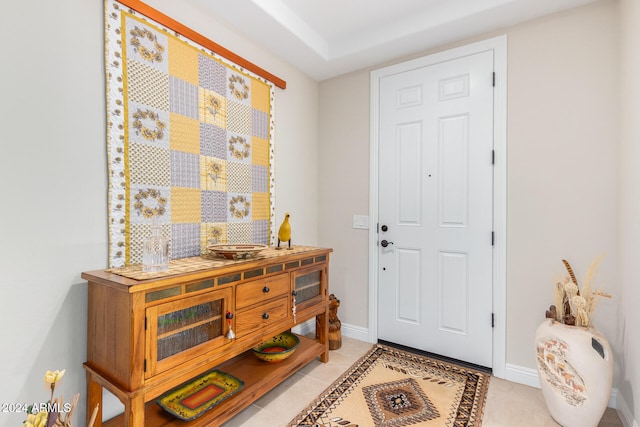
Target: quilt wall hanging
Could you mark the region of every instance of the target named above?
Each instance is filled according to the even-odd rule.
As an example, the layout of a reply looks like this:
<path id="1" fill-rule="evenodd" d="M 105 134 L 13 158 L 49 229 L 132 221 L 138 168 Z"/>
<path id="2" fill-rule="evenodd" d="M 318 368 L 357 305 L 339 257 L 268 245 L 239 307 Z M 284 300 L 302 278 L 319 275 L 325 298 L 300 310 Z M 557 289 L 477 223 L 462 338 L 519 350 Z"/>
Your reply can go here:
<path id="1" fill-rule="evenodd" d="M 245 243 L 268 244 L 274 240 L 274 180 L 273 176 L 274 86 L 272 82 L 254 72 L 249 67 L 269 77 L 267 72 L 244 60 L 242 66 L 218 54 L 228 51 L 137 0 L 105 0 L 105 37 L 107 89 L 107 129 L 109 192 L 109 267 L 118 267 L 141 263 L 143 240 L 150 235 L 152 222 L 157 221 L 170 243 L 170 259 L 198 256 L 206 252 L 206 246 L 213 243 Z"/>

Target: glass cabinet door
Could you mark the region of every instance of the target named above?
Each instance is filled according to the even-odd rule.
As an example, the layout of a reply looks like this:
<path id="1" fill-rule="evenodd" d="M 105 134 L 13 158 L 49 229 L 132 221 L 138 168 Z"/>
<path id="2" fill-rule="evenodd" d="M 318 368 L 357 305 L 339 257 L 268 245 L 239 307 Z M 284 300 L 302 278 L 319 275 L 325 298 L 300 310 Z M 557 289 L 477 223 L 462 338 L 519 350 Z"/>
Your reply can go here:
<path id="1" fill-rule="evenodd" d="M 204 351 L 201 346 L 208 346 L 213 349 L 225 343 L 225 337 L 228 327 L 224 316 L 231 306 L 232 289 L 228 288 L 185 299 L 147 308 L 147 344 L 145 377 L 150 377 L 187 360 L 195 354 L 200 354 Z"/>
<path id="2" fill-rule="evenodd" d="M 300 310 L 308 306 L 315 304 L 326 296 L 326 277 L 325 268 L 313 269 L 301 270 L 293 272 L 293 279 L 296 304 Z"/>

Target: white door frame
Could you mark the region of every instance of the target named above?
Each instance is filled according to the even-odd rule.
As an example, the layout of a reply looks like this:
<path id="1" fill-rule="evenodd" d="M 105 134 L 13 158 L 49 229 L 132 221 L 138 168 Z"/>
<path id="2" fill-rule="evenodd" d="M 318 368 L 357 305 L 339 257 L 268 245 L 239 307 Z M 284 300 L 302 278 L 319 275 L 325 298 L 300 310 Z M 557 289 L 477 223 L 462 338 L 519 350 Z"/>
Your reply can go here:
<path id="1" fill-rule="evenodd" d="M 369 213 L 370 217 L 369 240 L 369 313 L 368 324 L 369 342 L 376 343 L 378 338 L 378 237 L 377 228 L 378 220 L 379 114 L 378 104 L 380 99 L 379 82 L 381 78 L 413 68 L 419 68 L 445 61 L 490 50 L 494 52 L 495 87 L 494 94 L 494 149 L 495 153 L 493 195 L 494 222 L 493 227 L 495 235 L 493 253 L 493 311 L 495 321 L 493 331 L 493 373 L 496 377 L 504 378 L 506 374 L 506 252 L 507 142 L 507 100 L 506 93 L 507 75 L 507 43 L 506 34 L 468 45 L 437 53 L 424 57 L 372 71 L 370 82 L 370 198 Z"/>

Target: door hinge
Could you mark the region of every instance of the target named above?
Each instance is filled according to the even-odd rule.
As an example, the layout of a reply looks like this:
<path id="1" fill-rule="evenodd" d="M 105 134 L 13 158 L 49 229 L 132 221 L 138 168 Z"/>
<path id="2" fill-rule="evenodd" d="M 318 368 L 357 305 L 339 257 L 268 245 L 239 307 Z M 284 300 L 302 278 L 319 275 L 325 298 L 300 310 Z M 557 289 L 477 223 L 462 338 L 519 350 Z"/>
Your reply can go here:
<path id="1" fill-rule="evenodd" d="M 147 359 L 144 359 L 143 368 L 144 372 L 148 371 L 147 370 Z"/>
<path id="2" fill-rule="evenodd" d="M 492 86 L 495 87 L 496 79 L 496 74 L 497 73 L 493 72 L 492 77 Z"/>
<path id="3" fill-rule="evenodd" d="M 494 165 L 495 165 L 495 150 L 492 150 L 492 159 L 491 164 Z"/>
<path id="4" fill-rule="evenodd" d="M 491 327 L 494 328 L 495 326 L 495 317 L 494 313 L 491 313 Z"/>
<path id="5" fill-rule="evenodd" d="M 494 246 L 495 240 L 495 233 L 496 232 L 492 231 L 491 236 L 491 245 Z"/>
<path id="6" fill-rule="evenodd" d="M 147 330 L 147 317 L 145 317 L 144 322 L 144 329 Z"/>

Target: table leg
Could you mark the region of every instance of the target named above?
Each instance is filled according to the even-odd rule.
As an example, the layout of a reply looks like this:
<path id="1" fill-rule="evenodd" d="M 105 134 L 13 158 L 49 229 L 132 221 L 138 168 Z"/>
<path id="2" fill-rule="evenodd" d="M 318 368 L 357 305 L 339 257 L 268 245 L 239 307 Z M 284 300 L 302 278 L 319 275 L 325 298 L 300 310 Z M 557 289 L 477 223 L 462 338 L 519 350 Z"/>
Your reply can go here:
<path id="1" fill-rule="evenodd" d="M 93 423 L 93 427 L 102 427 L 102 410 L 103 390 L 100 384 L 93 380 L 93 375 L 89 372 L 86 373 L 87 395 L 86 422 L 87 427 L 91 427 L 91 419 L 94 411 L 97 405 L 97 413 Z"/>
<path id="2" fill-rule="evenodd" d="M 125 427 L 135 427 L 144 426 L 145 407 L 145 403 L 143 399 L 143 395 L 139 394 L 125 402 L 125 411 L 124 415 Z"/>
<path id="3" fill-rule="evenodd" d="M 328 305 L 323 313 L 316 316 L 316 337 L 325 347 L 325 351 L 321 354 L 320 359 L 323 363 L 329 362 L 329 335 L 328 328 L 329 308 Z"/>

